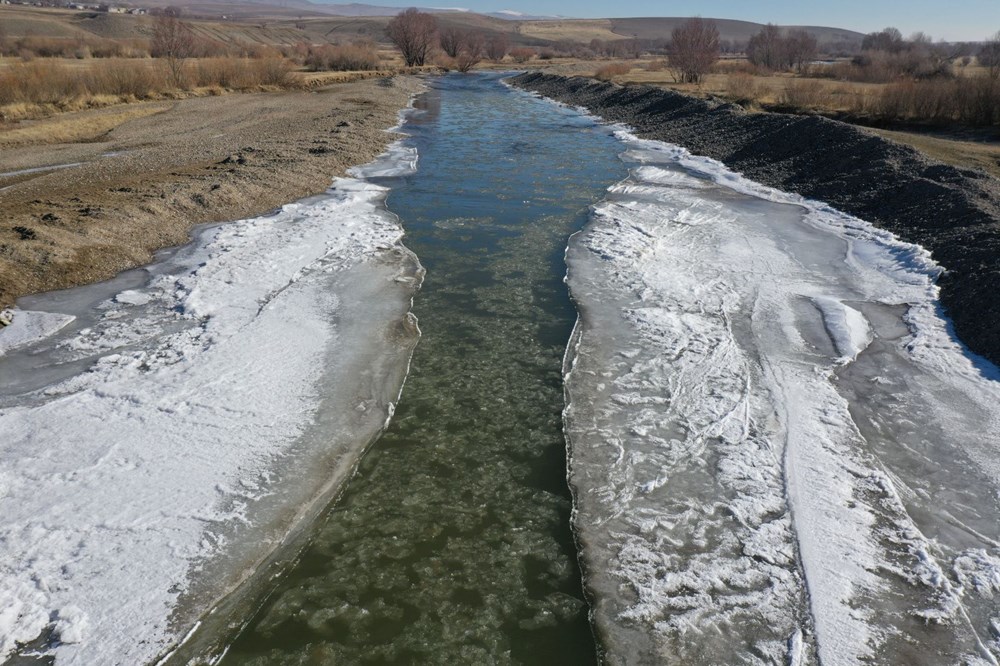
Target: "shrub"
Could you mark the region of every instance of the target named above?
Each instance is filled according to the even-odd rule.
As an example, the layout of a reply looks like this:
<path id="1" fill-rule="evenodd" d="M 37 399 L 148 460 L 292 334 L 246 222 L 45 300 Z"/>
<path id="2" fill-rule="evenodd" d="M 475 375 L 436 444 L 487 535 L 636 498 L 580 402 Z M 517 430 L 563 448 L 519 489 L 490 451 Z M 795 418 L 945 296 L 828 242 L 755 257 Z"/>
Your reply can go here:
<path id="1" fill-rule="evenodd" d="M 162 91 L 166 85 L 161 71 L 156 71 L 148 62 L 132 60 L 106 60 L 95 66 L 91 67 L 86 78 L 86 88 L 91 94 L 129 96 L 137 98 L 146 98 L 155 92 Z"/>
<path id="2" fill-rule="evenodd" d="M 83 78 L 72 72 L 66 66 L 42 60 L 14 64 L 0 71 L 0 104 L 28 103 L 33 104 L 53 104 L 83 96 L 88 92 Z"/>
<path id="3" fill-rule="evenodd" d="M 206 59 L 198 62 L 195 80 L 199 87 L 218 87 L 235 90 L 255 89 L 264 86 L 287 86 L 290 78 L 290 63 L 281 57 L 262 58 L 258 59 L 229 57 Z"/>
<path id="4" fill-rule="evenodd" d="M 781 104 L 799 109 L 814 108 L 823 104 L 827 97 L 821 82 L 814 80 L 796 80 L 788 83 L 780 98 Z"/>
<path id="5" fill-rule="evenodd" d="M 275 56 L 264 57 L 250 61 L 249 66 L 254 78 L 258 81 L 259 85 L 268 86 L 285 87 L 289 85 L 291 78 L 291 64 L 279 55 Z"/>
<path id="6" fill-rule="evenodd" d="M 631 71 L 632 67 L 626 63 L 611 63 L 601 67 L 595 72 L 594 77 L 603 81 L 611 81 L 615 76 L 619 76 L 627 74 Z"/>
<path id="7" fill-rule="evenodd" d="M 510 55 L 514 62 L 521 64 L 528 62 L 536 55 L 534 49 L 523 47 L 518 47 L 510 50 Z"/>
<path id="8" fill-rule="evenodd" d="M 737 72 L 728 76 L 726 80 L 726 88 L 728 96 L 734 101 L 742 103 L 747 103 L 756 101 L 760 94 L 759 87 L 753 75 L 745 72 Z"/>
<path id="9" fill-rule="evenodd" d="M 378 69 L 380 62 L 375 45 L 371 43 L 357 43 L 346 45 L 326 45 L 314 47 L 310 47 L 304 61 L 304 65 L 311 71 L 369 71 Z"/>

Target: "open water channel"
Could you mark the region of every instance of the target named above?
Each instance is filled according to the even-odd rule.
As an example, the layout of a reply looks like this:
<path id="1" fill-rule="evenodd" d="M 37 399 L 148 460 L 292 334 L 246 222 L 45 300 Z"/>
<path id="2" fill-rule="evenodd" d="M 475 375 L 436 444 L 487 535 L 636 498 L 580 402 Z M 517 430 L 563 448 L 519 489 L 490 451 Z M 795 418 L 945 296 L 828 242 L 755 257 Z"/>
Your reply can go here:
<path id="1" fill-rule="evenodd" d="M 401 216 L 408 245 L 428 272 L 413 306 L 423 331 L 393 423 L 366 456 L 343 496 L 331 508 L 299 562 L 230 649 L 225 663 L 380 663 L 574 663 L 593 663 L 595 656 L 569 522 L 571 505 L 565 478 L 565 446 L 562 430 L 562 359 L 576 316 L 563 282 L 565 241 L 587 221 L 589 209 L 627 171 L 618 156 L 622 148 L 609 129 L 571 110 L 509 91 L 495 76 L 436 78 L 403 128 L 421 159 L 416 174 L 378 182 L 392 187 L 387 206 Z"/>

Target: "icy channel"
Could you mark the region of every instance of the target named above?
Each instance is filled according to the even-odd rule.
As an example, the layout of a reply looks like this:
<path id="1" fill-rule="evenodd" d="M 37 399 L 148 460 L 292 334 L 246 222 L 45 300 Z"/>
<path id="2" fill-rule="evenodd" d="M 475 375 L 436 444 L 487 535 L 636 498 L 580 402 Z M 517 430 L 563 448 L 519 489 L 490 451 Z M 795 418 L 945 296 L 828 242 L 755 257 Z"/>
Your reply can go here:
<path id="1" fill-rule="evenodd" d="M 163 254 L 155 264 L 99 285 L 23 299 L 11 327 L 0 334 L 0 661 L 15 655 L 55 657 L 55 664 L 136 664 L 153 662 L 169 652 L 221 596 L 245 581 L 325 504 L 392 413 L 418 333 L 408 308 L 423 275 L 417 259 L 401 245 L 402 228 L 382 204 L 387 192 L 362 168 L 335 182 L 327 194 L 285 206 L 271 215 L 205 228 L 191 245 Z M 375 176 L 414 168 L 415 156 L 397 146 L 370 166 Z"/>
<path id="2" fill-rule="evenodd" d="M 597 630 L 610 664 L 996 664 L 1000 651 L 1000 388 L 996 369 L 957 344 L 939 310 L 935 282 L 939 269 L 924 251 L 834 210 L 751 183 L 712 161 L 620 131 L 631 176 L 612 188 L 568 248 L 569 284 L 581 314 L 565 362 L 570 478 L 576 501 L 574 516 Z"/>

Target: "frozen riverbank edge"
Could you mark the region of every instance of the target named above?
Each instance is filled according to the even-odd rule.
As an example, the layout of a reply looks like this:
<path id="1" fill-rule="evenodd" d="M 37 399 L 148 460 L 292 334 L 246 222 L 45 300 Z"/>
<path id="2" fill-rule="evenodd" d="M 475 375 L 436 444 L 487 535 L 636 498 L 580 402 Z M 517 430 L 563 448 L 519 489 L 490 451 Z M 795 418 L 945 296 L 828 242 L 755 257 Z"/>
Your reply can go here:
<path id="1" fill-rule="evenodd" d="M 639 137 L 680 145 L 694 154 L 714 158 L 752 181 L 826 203 L 893 233 L 902 240 L 925 247 L 946 271 L 938 280 L 941 301 L 961 340 L 973 351 L 1000 365 L 1000 295 L 995 286 L 1000 275 L 1000 182 L 979 171 L 957 168 L 932 161 L 913 149 L 896 144 L 851 125 L 819 117 L 768 113 L 748 113 L 736 105 L 699 99 L 650 86 L 621 86 L 589 79 L 529 72 L 508 79 L 508 83 L 563 103 L 584 108 L 607 121 L 625 124 Z"/>
<path id="2" fill-rule="evenodd" d="M 39 335 L 2 352 L 7 389 L 0 399 L 0 456 L 0 661 L 55 657 L 55 663 L 161 663 L 213 614 L 218 603 L 250 602 L 277 570 L 272 565 L 294 555 L 310 520 L 331 501 L 392 416 L 419 332 L 410 309 L 424 272 L 417 259 L 402 243 L 403 228 L 383 204 L 389 190 L 368 179 L 413 172 L 416 153 L 397 142 L 373 163 L 353 169 L 324 194 L 286 205 L 272 214 L 202 229 L 191 244 L 170 252 L 149 267 L 76 291 L 22 300 L 11 329 L 26 327 Z M 46 311 L 80 304 L 94 302 L 93 311 L 74 312 L 52 323 Z"/>

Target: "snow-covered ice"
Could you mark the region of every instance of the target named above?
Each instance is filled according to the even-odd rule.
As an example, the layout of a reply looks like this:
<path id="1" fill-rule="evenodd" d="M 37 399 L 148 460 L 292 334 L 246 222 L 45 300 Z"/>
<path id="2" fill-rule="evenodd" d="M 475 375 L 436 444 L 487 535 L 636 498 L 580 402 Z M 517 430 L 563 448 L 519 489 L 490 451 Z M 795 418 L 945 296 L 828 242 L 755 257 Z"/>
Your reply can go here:
<path id="1" fill-rule="evenodd" d="M 273 214 L 205 229 L 195 243 L 110 283 L 33 299 L 0 334 L 0 617 L 0 661 L 14 653 L 54 655 L 57 664 L 138 664 L 153 661 L 172 648 L 219 596 L 241 583 L 352 469 L 361 450 L 385 424 L 398 393 L 417 332 L 408 309 L 423 270 L 401 243 L 402 228 L 382 204 L 387 191 L 366 177 L 413 168 L 415 157 L 395 147 L 368 172 L 363 168 L 336 182 L 325 195 L 285 206 Z M 74 312 L 72 304 L 89 300 L 95 306 Z"/>
<path id="2" fill-rule="evenodd" d="M 940 271 L 926 251 L 825 206 L 748 181 L 710 159 L 694 157 L 679 147 L 638 139 L 623 129 L 618 132 L 631 175 L 594 207 L 590 224 L 570 242 L 568 283 L 581 314 L 566 360 L 566 421 L 575 512 L 587 583 L 595 599 L 594 621 L 611 663 L 760 664 L 997 663 L 1000 613 L 995 594 L 1000 576 L 1000 387 L 995 369 L 956 343 L 939 311 L 935 281 Z"/>
<path id="3" fill-rule="evenodd" d="M 57 332 L 74 320 L 74 316 L 55 313 L 14 310 L 9 311 L 11 324 L 0 329 L 0 356 L 20 347 L 37 342 Z"/>

